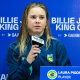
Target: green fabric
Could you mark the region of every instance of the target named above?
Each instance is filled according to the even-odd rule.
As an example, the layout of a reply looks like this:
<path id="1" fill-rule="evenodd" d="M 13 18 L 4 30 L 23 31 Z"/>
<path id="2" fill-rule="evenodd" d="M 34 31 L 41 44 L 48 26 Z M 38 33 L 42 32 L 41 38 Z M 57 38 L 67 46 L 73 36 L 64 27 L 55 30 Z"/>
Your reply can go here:
<path id="1" fill-rule="evenodd" d="M 32 71 L 32 66 L 28 68 L 31 70 L 30 75 L 31 77 Z"/>

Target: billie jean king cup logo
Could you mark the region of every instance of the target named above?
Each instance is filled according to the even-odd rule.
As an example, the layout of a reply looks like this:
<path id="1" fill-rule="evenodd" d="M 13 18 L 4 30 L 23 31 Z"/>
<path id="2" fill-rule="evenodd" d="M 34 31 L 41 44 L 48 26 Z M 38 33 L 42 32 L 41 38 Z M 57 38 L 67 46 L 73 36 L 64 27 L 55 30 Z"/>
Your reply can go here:
<path id="1" fill-rule="evenodd" d="M 50 79 L 55 79 L 57 76 L 57 72 L 54 70 L 49 70 L 47 74 L 47 77 Z"/>

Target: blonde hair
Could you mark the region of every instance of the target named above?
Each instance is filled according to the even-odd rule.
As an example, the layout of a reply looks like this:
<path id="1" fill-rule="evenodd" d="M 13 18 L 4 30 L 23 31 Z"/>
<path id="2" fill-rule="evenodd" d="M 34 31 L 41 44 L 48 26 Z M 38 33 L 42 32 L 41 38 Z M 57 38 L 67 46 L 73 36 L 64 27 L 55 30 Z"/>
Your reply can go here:
<path id="1" fill-rule="evenodd" d="M 46 38 L 46 49 L 48 49 L 50 45 L 51 39 L 55 39 L 52 37 L 51 36 L 50 28 L 49 19 L 49 15 L 48 11 L 46 7 L 43 3 L 32 3 L 30 4 L 25 8 L 22 20 L 22 24 L 20 30 L 17 40 L 17 41 L 20 40 L 19 45 L 16 46 L 16 49 L 18 46 L 20 51 L 19 58 L 22 57 L 20 56 L 24 54 L 24 50 L 27 49 L 27 48 L 29 44 L 30 39 L 28 34 L 29 34 L 28 28 L 27 25 L 27 20 L 28 14 L 31 8 L 38 7 L 42 8 L 45 12 L 46 14 L 47 23 L 46 21 L 47 24 L 44 30 Z M 26 43 L 27 41 L 27 45 Z M 49 44 L 48 45 L 48 43 L 49 43 Z"/>

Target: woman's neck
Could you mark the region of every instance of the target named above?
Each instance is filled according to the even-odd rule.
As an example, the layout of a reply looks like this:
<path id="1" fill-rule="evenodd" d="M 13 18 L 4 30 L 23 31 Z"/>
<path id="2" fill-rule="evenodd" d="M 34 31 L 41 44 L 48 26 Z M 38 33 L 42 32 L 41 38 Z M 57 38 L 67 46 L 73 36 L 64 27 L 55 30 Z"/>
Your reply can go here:
<path id="1" fill-rule="evenodd" d="M 33 36 L 38 35 L 40 38 L 42 36 L 44 32 L 40 32 L 42 33 L 29 33 L 30 36 Z"/>

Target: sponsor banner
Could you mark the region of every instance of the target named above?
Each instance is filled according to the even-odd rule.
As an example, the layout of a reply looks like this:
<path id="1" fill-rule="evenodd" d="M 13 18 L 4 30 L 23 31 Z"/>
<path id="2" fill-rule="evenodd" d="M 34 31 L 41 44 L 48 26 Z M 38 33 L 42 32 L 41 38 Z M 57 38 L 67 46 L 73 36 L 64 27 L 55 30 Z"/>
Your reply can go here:
<path id="1" fill-rule="evenodd" d="M 8 76 L 8 74 L 0 74 L 0 80 L 7 80 Z"/>
<path id="2" fill-rule="evenodd" d="M 9 37 L 18 37 L 19 32 L 22 21 L 19 21 L 19 17 L 0 17 L 0 35 L 1 39 L 3 37 L 7 38 L 6 37 L 8 38 Z"/>
<path id="3" fill-rule="evenodd" d="M 79 80 L 80 78 L 80 67 L 61 67 L 63 66 L 59 67 L 61 66 L 57 67 L 45 66 L 41 66 L 40 69 L 40 80 Z"/>
<path id="4" fill-rule="evenodd" d="M 79 31 L 80 31 L 80 17 L 78 18 L 78 20 L 75 17 L 51 17 L 51 23 L 52 25 L 55 25 L 55 31 L 59 31 L 60 33 L 58 33 L 57 37 L 71 37 L 72 39 L 73 37 L 79 38 L 80 37 Z M 65 32 L 64 31 L 65 31 Z M 74 32 L 75 31 L 75 32 Z M 64 33 L 63 33 L 64 32 Z"/>

